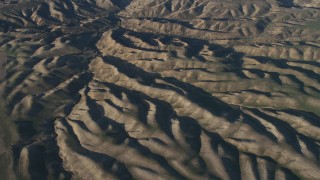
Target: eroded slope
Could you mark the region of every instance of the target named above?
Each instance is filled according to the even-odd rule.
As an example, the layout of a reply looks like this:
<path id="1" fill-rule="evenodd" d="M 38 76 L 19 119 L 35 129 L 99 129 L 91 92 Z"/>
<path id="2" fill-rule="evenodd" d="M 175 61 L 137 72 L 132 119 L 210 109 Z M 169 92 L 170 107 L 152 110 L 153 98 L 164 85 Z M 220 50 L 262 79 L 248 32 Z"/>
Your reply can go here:
<path id="1" fill-rule="evenodd" d="M 320 110 L 320 95 L 319 28 L 317 24 L 320 20 L 319 4 L 315 1 L 283 1 L 267 0 L 245 1 L 203 1 L 177 0 L 145 1 L 141 0 L 123 1 L 83 1 L 77 0 L 55 1 L 19 1 L 0 4 L 0 49 L 8 54 L 6 79 L 1 82 L 2 98 L 6 100 L 5 109 L 10 119 L 2 119 L 16 124 L 17 135 L 9 130 L 12 137 L 0 151 L 2 160 L 12 167 L 5 171 L 14 179 L 50 178 L 57 179 L 270 179 L 318 179 L 319 175 Z"/>

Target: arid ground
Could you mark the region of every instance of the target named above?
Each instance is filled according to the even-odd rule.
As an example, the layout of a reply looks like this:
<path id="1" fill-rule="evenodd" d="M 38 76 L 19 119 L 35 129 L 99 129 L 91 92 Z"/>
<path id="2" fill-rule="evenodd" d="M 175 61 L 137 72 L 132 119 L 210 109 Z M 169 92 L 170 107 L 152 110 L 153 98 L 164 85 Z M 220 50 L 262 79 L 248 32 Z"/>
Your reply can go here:
<path id="1" fill-rule="evenodd" d="M 0 81 L 0 180 L 50 179 L 100 180 L 119 179 L 171 180 L 176 179 L 269 180 L 320 179 L 320 0 L 14 0 L 0 0 L 0 50 L 7 60 L 1 59 L 0 73 L 5 75 Z"/>

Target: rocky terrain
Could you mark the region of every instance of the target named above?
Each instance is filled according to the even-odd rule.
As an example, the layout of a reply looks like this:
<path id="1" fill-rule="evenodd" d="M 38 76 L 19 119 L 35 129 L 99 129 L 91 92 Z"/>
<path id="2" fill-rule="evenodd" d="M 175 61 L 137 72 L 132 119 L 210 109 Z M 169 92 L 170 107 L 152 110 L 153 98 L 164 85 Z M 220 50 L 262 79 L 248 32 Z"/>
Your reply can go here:
<path id="1" fill-rule="evenodd" d="M 7 60 L 2 70 L 7 74 L 0 82 L 0 170 L 1 178 L 8 179 L 165 179 L 241 179 L 245 180 L 258 179 L 269 180 L 320 179 L 320 0 L 15 0 L 1 0 L 0 5 L 0 51 L 6 54 Z"/>

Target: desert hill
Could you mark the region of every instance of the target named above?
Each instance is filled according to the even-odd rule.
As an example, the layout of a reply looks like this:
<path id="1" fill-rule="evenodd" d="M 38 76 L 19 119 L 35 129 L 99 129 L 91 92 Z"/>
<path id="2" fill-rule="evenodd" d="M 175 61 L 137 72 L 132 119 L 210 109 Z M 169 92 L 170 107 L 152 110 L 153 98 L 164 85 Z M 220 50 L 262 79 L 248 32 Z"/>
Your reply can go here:
<path id="1" fill-rule="evenodd" d="M 0 5 L 0 51 L 6 53 L 7 59 L 5 65 L 6 77 L 0 81 L 1 98 L 0 127 L 0 173 L 8 179 L 207 179 L 273 179 L 282 180 L 305 179 L 318 179 L 320 175 L 320 6 L 318 0 L 146 0 L 1 0 Z"/>

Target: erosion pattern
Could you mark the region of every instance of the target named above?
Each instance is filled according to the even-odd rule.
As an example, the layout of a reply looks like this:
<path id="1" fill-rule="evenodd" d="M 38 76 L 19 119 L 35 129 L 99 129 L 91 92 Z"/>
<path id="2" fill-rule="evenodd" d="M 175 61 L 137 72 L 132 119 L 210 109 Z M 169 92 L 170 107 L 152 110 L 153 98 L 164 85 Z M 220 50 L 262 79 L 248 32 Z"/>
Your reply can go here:
<path id="1" fill-rule="evenodd" d="M 9 60 L 5 64 L 6 78 L 1 79 L 0 174 L 8 179 L 207 179 L 288 179 L 318 179 L 320 175 L 320 49 L 320 4 L 318 0 L 125 0 L 38 0 L 10 1 L 0 1 L 0 49 L 7 54 Z"/>

